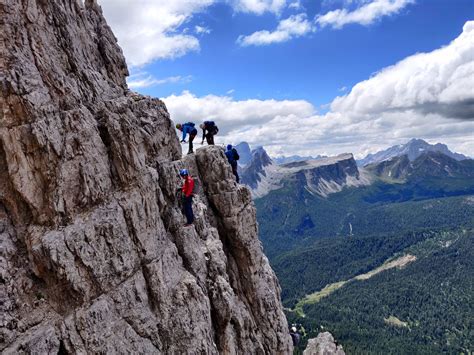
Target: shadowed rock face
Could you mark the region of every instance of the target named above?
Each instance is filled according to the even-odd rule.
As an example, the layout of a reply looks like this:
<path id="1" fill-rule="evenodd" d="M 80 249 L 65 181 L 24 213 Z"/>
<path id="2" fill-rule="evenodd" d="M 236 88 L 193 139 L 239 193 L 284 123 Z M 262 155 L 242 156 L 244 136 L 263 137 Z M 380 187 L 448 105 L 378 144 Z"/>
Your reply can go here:
<path id="1" fill-rule="evenodd" d="M 252 153 L 249 144 L 246 142 L 241 142 L 235 146 L 236 151 L 237 150 L 240 157 L 238 161 L 239 166 L 244 166 L 250 162 L 252 158 Z"/>
<path id="2" fill-rule="evenodd" d="M 0 62 L 2 88 L 0 126 L 0 206 L 1 276 L 0 291 L 2 320 L 0 350 L 4 353 L 242 353 L 291 353 L 291 346 L 281 305 L 279 286 L 258 241 L 255 211 L 248 188 L 236 184 L 222 149 L 211 146 L 181 160 L 181 149 L 166 107 L 160 100 L 134 95 L 127 90 L 125 77 L 128 73 L 123 56 L 95 1 L 51 0 L 0 0 L 1 29 Z M 201 187 L 194 204 L 196 219 L 194 226 L 185 228 L 176 187 L 181 183 L 177 171 L 184 167 L 189 169 Z"/>
<path id="3" fill-rule="evenodd" d="M 252 189 L 256 188 L 261 180 L 261 176 L 266 176 L 265 166 L 266 167 L 273 164 L 271 159 L 263 148 L 264 147 L 258 147 L 252 151 L 252 157 L 250 161 L 247 166 L 242 169 L 242 183 L 247 185 L 251 187 Z"/>

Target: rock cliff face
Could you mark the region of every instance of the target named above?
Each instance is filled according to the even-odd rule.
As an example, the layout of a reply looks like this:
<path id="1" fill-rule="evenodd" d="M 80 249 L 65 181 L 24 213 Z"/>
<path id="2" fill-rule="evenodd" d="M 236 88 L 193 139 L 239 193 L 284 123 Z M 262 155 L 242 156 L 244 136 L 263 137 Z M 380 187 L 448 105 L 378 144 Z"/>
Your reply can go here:
<path id="1" fill-rule="evenodd" d="M 182 159 L 180 146 L 165 106 L 160 100 L 137 96 L 128 92 L 125 80 L 127 69 L 123 56 L 95 1 L 55 0 L 0 0 L 1 35 L 0 198 L 1 281 L 0 286 L 1 310 L 0 349 L 4 354 L 13 353 L 290 353 L 291 347 L 280 300 L 278 284 L 258 241 L 255 211 L 248 188 L 236 184 L 222 150 L 217 147 L 202 148 L 194 155 Z M 175 191 L 180 179 L 176 171 L 186 166 L 199 182 L 200 189 L 194 204 L 196 223 L 191 227 L 183 227 L 184 220 Z"/>

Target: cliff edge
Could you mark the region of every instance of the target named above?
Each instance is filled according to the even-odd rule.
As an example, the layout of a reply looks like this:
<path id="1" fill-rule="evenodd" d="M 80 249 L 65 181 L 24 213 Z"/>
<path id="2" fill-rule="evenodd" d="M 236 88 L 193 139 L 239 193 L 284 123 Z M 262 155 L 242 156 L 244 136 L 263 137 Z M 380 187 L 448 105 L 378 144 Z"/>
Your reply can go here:
<path id="1" fill-rule="evenodd" d="M 0 0 L 0 79 L 2 84 L 0 127 L 0 290 L 1 306 L 0 350 L 4 353 L 173 353 L 283 354 L 291 352 L 291 342 L 281 304 L 279 286 L 259 243 L 255 210 L 249 189 L 235 182 L 222 150 L 217 147 L 202 148 L 194 155 L 181 159 L 181 149 L 171 120 L 164 104 L 160 100 L 134 95 L 128 91 L 125 79 L 128 73 L 123 55 L 95 0 L 52 0 Z M 192 227 L 183 227 L 184 220 L 175 191 L 179 183 L 178 168 L 187 167 L 201 187 L 194 204 L 197 221 Z"/>

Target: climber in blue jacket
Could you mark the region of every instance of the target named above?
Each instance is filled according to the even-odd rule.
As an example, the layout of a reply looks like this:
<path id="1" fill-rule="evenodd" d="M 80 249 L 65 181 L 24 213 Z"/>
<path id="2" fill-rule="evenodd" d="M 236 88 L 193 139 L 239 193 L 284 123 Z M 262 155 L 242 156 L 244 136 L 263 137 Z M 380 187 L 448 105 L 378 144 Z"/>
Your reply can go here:
<path id="1" fill-rule="evenodd" d="M 239 183 L 238 166 L 237 160 L 238 161 L 239 160 L 239 156 L 237 150 L 230 144 L 227 145 L 227 149 L 225 152 L 226 158 L 227 156 L 228 161 L 232 168 L 232 171 L 236 179 L 237 183 Z"/>
<path id="2" fill-rule="evenodd" d="M 176 124 L 176 128 L 182 132 L 182 140 L 179 142 L 186 142 L 186 135 L 189 134 L 189 147 L 187 155 L 188 154 L 192 154 L 193 152 L 193 141 L 197 134 L 198 133 L 194 123 L 192 122 L 186 122 L 188 123 L 180 124 Z"/>

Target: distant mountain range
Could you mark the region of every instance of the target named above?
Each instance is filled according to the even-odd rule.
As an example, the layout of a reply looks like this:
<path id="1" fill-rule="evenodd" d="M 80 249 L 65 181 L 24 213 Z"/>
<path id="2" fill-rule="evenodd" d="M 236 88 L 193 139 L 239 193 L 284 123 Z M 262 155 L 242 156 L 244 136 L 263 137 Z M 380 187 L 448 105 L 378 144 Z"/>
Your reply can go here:
<path id="1" fill-rule="evenodd" d="M 473 277 L 474 243 L 474 160 L 450 151 L 444 144 L 431 145 L 421 140 L 414 139 L 404 145 L 396 146 L 369 156 L 357 163 L 351 154 L 277 164 L 262 147 L 253 150 L 246 164 L 241 170 L 241 181 L 250 187 L 255 201 L 260 236 L 265 252 L 278 276 L 282 289 L 282 299 L 290 323 L 302 323 L 312 337 L 323 326 L 334 334 L 354 353 L 374 353 L 374 348 L 390 354 L 393 349 L 401 349 L 399 353 L 463 353 L 472 347 L 469 330 L 465 327 L 472 314 L 470 307 L 474 299 L 468 279 Z M 396 260 L 410 260 L 409 264 L 387 270 L 388 266 Z M 439 323 L 445 331 L 439 333 Z M 450 296 L 446 303 L 446 291 Z"/>
<path id="2" fill-rule="evenodd" d="M 358 166 L 363 166 L 389 160 L 395 157 L 407 156 L 409 161 L 413 161 L 421 155 L 427 152 L 439 152 L 452 158 L 459 161 L 471 158 L 460 153 L 452 152 L 445 144 L 439 143 L 435 144 L 431 144 L 421 139 L 414 138 L 405 144 L 400 144 L 372 154 L 369 154 L 362 159 L 356 160 Z M 273 162 L 278 165 L 282 165 L 290 163 L 311 160 L 317 160 L 327 158 L 327 156 L 322 155 L 308 156 L 292 155 L 290 156 L 279 156 L 271 158 Z M 247 142 L 242 142 L 235 146 L 240 155 L 239 166 L 245 166 L 252 160 L 252 150 L 250 146 Z M 255 149 L 261 148 L 260 146 Z"/>
<path id="3" fill-rule="evenodd" d="M 306 156 L 292 155 L 290 156 L 283 156 L 273 157 L 272 160 L 275 164 L 280 165 L 295 162 L 309 160 L 316 160 L 321 158 L 325 158 L 326 156 L 319 155 L 315 156 Z M 250 161 L 252 157 L 252 151 L 249 144 L 246 142 L 242 142 L 238 144 L 233 148 L 236 148 L 240 156 L 239 162 L 238 162 L 241 167 L 247 165 Z M 260 146 L 254 149 L 262 148 Z"/>
<path id="4" fill-rule="evenodd" d="M 370 184 L 370 180 L 365 173 L 360 173 L 352 154 L 344 154 L 334 157 L 296 161 L 289 163 L 279 165 L 274 162 L 266 152 L 262 146 L 252 151 L 252 157 L 250 161 L 241 171 L 241 179 L 242 183 L 246 184 L 251 188 L 254 198 L 263 197 L 271 191 L 282 188 L 288 181 L 296 181 L 303 186 L 308 191 L 313 194 L 324 196 L 340 191 L 346 186 L 360 186 Z"/>
<path id="5" fill-rule="evenodd" d="M 276 165 L 262 147 L 253 152 L 252 160 L 242 172 L 242 181 L 250 187 L 257 206 L 258 219 L 260 224 L 260 235 L 270 260 L 282 252 L 292 250 L 292 244 L 303 238 L 316 239 L 322 237 L 356 235 L 360 236 L 382 233 L 394 232 L 404 229 L 423 228 L 441 225 L 459 226 L 458 220 L 474 221 L 462 204 L 451 207 L 443 207 L 443 203 L 437 202 L 437 213 L 429 204 L 420 210 L 420 202 L 459 196 L 469 196 L 474 194 L 474 160 L 470 159 L 459 161 L 438 152 L 426 152 L 413 161 L 409 160 L 407 155 L 359 168 L 351 154 L 345 154 L 335 157 Z"/>
<path id="6" fill-rule="evenodd" d="M 271 158 L 262 146 L 250 151 L 250 146 L 245 142 L 240 143 L 236 147 L 240 155 L 240 168 L 241 182 L 250 186 L 254 198 L 260 198 L 272 191 L 282 188 L 289 180 L 298 181 L 310 192 L 324 197 L 340 191 L 346 186 L 365 186 L 378 179 L 395 182 L 403 181 L 409 179 L 432 177 L 469 177 L 471 166 L 473 161 L 464 155 L 450 151 L 446 145 L 440 143 L 432 145 L 420 139 L 412 139 L 406 144 L 391 147 L 383 151 L 374 154 L 370 154 L 365 158 L 356 162 L 351 154 L 343 154 L 333 157 L 318 156 L 314 157 L 309 156 L 305 157 L 296 155 L 285 157 Z"/>
<path id="7" fill-rule="evenodd" d="M 397 156 L 385 161 L 370 164 L 365 166 L 366 169 L 379 177 L 394 181 L 399 180 L 405 181 L 409 179 L 423 179 L 436 177 L 437 178 L 459 178 L 474 177 L 474 160 L 471 159 L 457 160 L 449 156 L 437 151 L 428 151 L 411 161 L 408 155 Z"/>
<path id="8" fill-rule="evenodd" d="M 359 166 L 364 166 L 384 161 L 405 155 L 408 157 L 409 161 L 413 161 L 426 152 L 438 152 L 448 156 L 456 160 L 461 160 L 468 159 L 468 156 L 450 151 L 446 145 L 439 143 L 432 145 L 421 139 L 412 139 L 407 143 L 394 146 L 374 154 L 369 154 L 364 158 L 357 161 Z"/>

